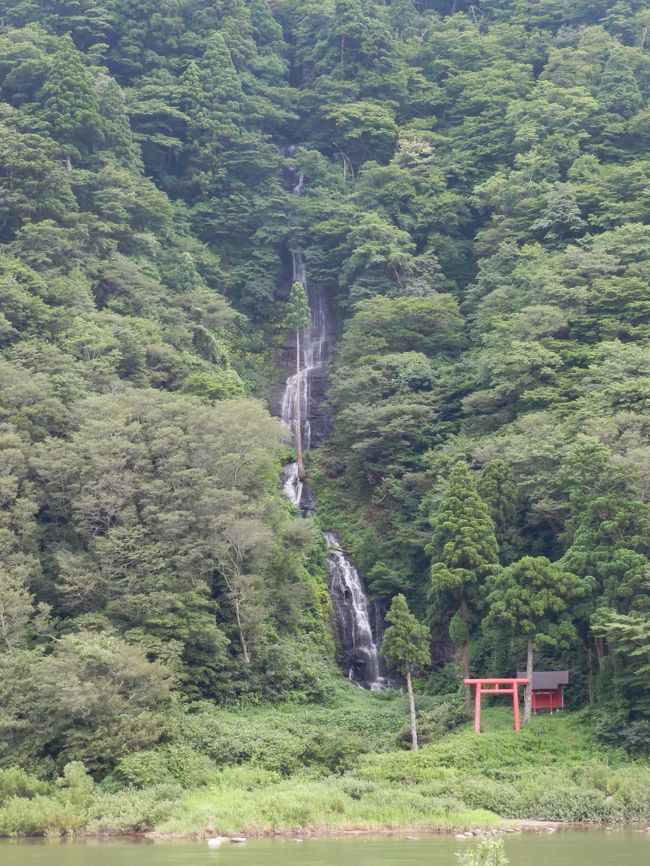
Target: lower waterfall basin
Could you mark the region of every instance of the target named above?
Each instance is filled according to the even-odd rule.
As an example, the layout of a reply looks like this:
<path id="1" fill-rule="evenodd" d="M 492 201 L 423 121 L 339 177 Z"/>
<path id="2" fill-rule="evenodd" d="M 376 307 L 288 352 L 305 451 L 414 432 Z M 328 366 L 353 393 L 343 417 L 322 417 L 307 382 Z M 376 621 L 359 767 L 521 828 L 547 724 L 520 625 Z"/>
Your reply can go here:
<path id="1" fill-rule="evenodd" d="M 360 837 L 317 839 L 297 837 L 292 839 L 249 841 L 240 845 L 224 842 L 219 848 L 210 849 L 205 842 L 180 842 L 91 838 L 73 842 L 42 840 L 0 840 L 0 863 L 4 866 L 201 866 L 206 863 L 224 866 L 458 866 L 457 852 L 467 851 L 478 844 L 476 839 L 459 840 L 452 836 L 415 836 L 407 838 Z M 505 851 L 511 866 L 583 866 L 646 866 L 650 861 L 650 835 L 643 826 L 638 829 L 616 827 L 610 833 L 600 828 L 561 829 L 553 833 L 544 832 L 508 834 L 504 836 Z"/>

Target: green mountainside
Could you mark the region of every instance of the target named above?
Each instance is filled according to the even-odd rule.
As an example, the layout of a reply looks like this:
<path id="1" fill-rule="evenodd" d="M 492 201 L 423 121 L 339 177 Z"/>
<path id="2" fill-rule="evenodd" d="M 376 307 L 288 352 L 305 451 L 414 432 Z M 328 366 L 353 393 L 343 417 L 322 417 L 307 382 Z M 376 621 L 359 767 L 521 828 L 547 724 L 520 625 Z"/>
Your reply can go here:
<path id="1" fill-rule="evenodd" d="M 338 672 L 321 528 L 338 532 L 384 614 L 399 593 L 432 634 L 430 664 L 415 666 L 422 741 L 434 741 L 462 722 L 461 671 L 503 676 L 525 666 L 528 648 L 540 667 L 571 670 L 567 701 L 600 740 L 636 756 L 650 751 L 650 106 L 650 6 L 646 0 L 453 0 L 0 0 L 0 834 L 92 826 L 149 827 L 165 825 L 175 789 L 227 784 L 253 790 L 303 771 L 328 779 L 356 768 L 326 792 L 335 814 L 340 797 L 385 799 L 384 782 L 402 779 L 399 755 L 358 758 L 360 752 L 390 753 L 408 744 L 406 701 L 401 694 L 361 695 Z M 278 488 L 283 463 L 292 457 L 285 428 L 272 415 L 290 323 L 291 249 L 302 250 L 311 288 L 327 297 L 340 329 L 327 400 L 332 434 L 305 458 L 308 480 L 319 501 L 319 516 L 301 519 Z M 554 817 L 533 798 L 508 810 L 506 794 L 438 790 L 432 781 L 420 796 L 448 797 L 427 816 L 483 809 L 513 817 Z M 607 813 L 612 790 L 592 779 L 582 808 L 573 801 L 559 817 L 650 817 L 646 776 L 640 793 L 622 793 Z M 268 742 L 280 766 L 252 746 L 294 718 L 286 743 Z M 143 791 L 136 818 L 121 819 L 117 800 Z M 619 761 L 589 741 L 584 760 Z M 398 810 L 376 822 L 419 823 Z M 284 814 L 258 827 L 302 825 Z M 304 178 L 301 196 L 293 196 L 287 173 Z M 65 812 L 78 796 L 91 812 Z"/>

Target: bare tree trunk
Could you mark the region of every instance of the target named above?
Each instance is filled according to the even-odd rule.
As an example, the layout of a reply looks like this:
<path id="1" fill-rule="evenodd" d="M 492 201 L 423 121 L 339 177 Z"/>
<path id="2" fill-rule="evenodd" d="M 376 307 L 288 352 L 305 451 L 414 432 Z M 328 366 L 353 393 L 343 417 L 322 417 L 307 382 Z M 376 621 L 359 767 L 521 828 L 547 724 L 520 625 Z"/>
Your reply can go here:
<path id="1" fill-rule="evenodd" d="M 532 714 L 532 696 L 533 658 L 533 638 L 528 636 L 527 645 L 526 676 L 529 681 L 525 688 L 524 709 L 524 715 L 523 720 L 525 724 L 529 722 Z"/>
<path id="2" fill-rule="evenodd" d="M 595 695 L 593 671 L 592 658 L 592 648 L 588 638 L 587 654 L 588 676 L 587 680 L 588 684 L 588 693 L 590 706 L 595 705 Z"/>
<path id="3" fill-rule="evenodd" d="M 301 374 L 300 343 L 300 332 L 297 328 L 296 335 L 296 366 L 295 415 L 295 439 L 297 455 L 298 475 L 302 481 L 305 477 L 302 449 L 302 427 Z"/>
<path id="4" fill-rule="evenodd" d="M 469 661 L 470 659 L 469 642 L 464 642 L 461 648 L 461 660 L 463 675 L 463 679 L 469 678 L 470 672 L 469 667 L 470 669 Z M 472 718 L 473 713 L 472 706 L 471 686 L 467 685 L 464 685 L 465 712 L 468 718 Z"/>
<path id="5" fill-rule="evenodd" d="M 410 669 L 407 669 L 406 678 L 410 712 L 411 736 L 411 747 L 413 751 L 417 751 L 418 749 L 416 712 L 414 698 Z"/>
<path id="6" fill-rule="evenodd" d="M 240 604 L 238 600 L 234 600 L 234 604 L 236 620 L 239 633 L 240 641 L 245 661 L 249 665 L 251 661 L 251 656 L 243 630 L 240 615 Z"/>
<path id="7" fill-rule="evenodd" d="M 466 638 L 461 647 L 461 659 L 463 679 L 468 679 L 470 676 L 470 650 L 468 637 Z M 472 718 L 472 703 L 471 686 L 464 684 L 465 711 L 468 718 Z M 465 596 L 461 594 L 460 605 L 460 613 L 467 633 L 469 626 L 469 613 Z"/>

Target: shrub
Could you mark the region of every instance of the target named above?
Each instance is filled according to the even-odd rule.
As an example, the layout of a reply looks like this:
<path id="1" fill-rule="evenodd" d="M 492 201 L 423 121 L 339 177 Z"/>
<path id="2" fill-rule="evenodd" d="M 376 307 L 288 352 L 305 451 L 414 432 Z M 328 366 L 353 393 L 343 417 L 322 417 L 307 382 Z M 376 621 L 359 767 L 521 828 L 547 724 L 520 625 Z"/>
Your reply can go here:
<path id="1" fill-rule="evenodd" d="M 43 795 L 49 793 L 51 789 L 51 785 L 29 774 L 25 771 L 16 767 L 11 767 L 5 770 L 0 770 L 0 806 L 12 797 L 32 798 L 38 795 Z"/>
<path id="2" fill-rule="evenodd" d="M 509 862 L 505 852 L 504 843 L 502 839 L 488 837 L 480 840 L 477 847 L 464 852 L 461 852 L 457 855 L 461 866 L 506 866 Z"/>
<path id="3" fill-rule="evenodd" d="M 463 703 L 456 694 L 441 702 L 431 710 L 420 711 L 417 722 L 419 745 L 437 742 L 446 734 L 466 721 Z M 403 744 L 410 744 L 411 732 L 408 723 L 400 730 L 399 739 Z"/>
<path id="4" fill-rule="evenodd" d="M 122 759 L 111 775 L 107 785 L 108 789 L 112 788 L 114 782 L 141 789 L 156 785 L 176 783 L 187 789 L 202 787 L 213 782 L 218 769 L 210 758 L 181 743 L 164 744 L 154 749 L 133 754 Z"/>
<path id="5" fill-rule="evenodd" d="M 124 833 L 145 831 L 157 826 L 169 818 L 183 792 L 179 786 L 161 785 L 143 790 L 128 788 L 115 792 L 97 791 L 89 807 L 87 815 L 87 829 L 91 832 L 101 832 Z"/>
<path id="6" fill-rule="evenodd" d="M 37 795 L 33 798 L 13 797 L 9 798 L 0 809 L 0 836 L 35 835 L 61 835 L 71 833 L 83 826 L 85 821 L 85 813 L 79 806 L 69 801 L 64 801 L 57 797 Z"/>

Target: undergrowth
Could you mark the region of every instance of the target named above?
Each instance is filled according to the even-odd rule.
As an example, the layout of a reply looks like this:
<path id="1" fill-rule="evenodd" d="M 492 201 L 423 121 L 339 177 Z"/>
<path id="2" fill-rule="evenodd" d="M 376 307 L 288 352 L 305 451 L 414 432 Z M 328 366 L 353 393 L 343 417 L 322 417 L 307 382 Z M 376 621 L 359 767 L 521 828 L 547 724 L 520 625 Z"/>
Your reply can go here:
<path id="1" fill-rule="evenodd" d="M 512 731 L 509 711 L 494 707 L 484 713 L 484 732 L 478 737 L 467 723 L 451 733 L 444 732 L 455 712 L 455 698 L 422 698 L 422 713 L 429 716 L 429 741 L 415 754 L 403 748 L 400 737 L 407 705 L 402 694 L 374 695 L 346 688 L 327 706 L 282 706 L 224 712 L 202 703 L 189 712 L 179 706 L 168 731 L 168 743 L 124 759 L 110 777 L 94 782 L 80 764 L 69 765 L 61 779 L 43 782 L 13 768 L 0 773 L 0 835 L 157 830 L 162 833 L 187 835 L 310 831 L 321 832 L 349 829 L 452 829 L 496 826 L 502 818 L 572 821 L 646 820 L 650 818 L 650 762 L 630 759 L 623 751 L 598 744 L 586 715 L 580 713 L 536 718 L 520 733 Z"/>

